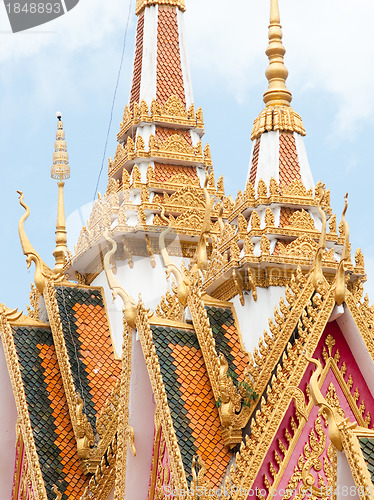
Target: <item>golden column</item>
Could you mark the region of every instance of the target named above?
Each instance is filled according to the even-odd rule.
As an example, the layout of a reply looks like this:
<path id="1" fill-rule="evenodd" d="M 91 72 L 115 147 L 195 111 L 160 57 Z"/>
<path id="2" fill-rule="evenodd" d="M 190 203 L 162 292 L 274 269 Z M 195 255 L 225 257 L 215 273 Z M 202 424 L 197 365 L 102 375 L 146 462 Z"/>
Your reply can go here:
<path id="1" fill-rule="evenodd" d="M 68 179 L 70 175 L 69 156 L 68 158 L 67 146 L 65 138 L 65 133 L 63 129 L 63 123 L 61 119 L 62 114 L 58 112 L 56 115 L 58 120 L 57 125 L 55 147 L 55 151 L 53 155 L 53 164 L 51 168 L 51 177 L 54 179 L 58 179 L 58 204 L 56 228 L 56 247 L 53 253 L 55 260 L 55 264 L 54 271 L 57 273 L 62 273 L 66 261 L 67 251 L 67 237 L 64 206 L 64 184 L 63 179 Z"/>
<path id="2" fill-rule="evenodd" d="M 269 31 L 269 44 L 266 53 L 269 59 L 269 65 L 265 73 L 269 83 L 268 90 L 264 93 L 263 100 L 267 106 L 290 106 L 292 99 L 292 95 L 286 86 L 286 80 L 288 76 L 288 71 L 284 63 L 284 56 L 286 52 L 282 42 L 282 28 L 280 22 L 279 5 L 277 0 L 271 0 L 270 20 Z"/>

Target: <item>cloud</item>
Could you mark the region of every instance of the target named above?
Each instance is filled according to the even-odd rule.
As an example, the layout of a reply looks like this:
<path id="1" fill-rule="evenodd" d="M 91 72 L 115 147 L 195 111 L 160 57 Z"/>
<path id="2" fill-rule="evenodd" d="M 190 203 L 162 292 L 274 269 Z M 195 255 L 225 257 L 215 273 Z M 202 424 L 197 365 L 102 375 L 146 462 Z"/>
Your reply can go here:
<path id="1" fill-rule="evenodd" d="M 286 53 L 286 64 L 290 72 L 289 85 L 291 91 L 302 98 L 302 94 L 312 90 L 329 93 L 334 101 L 333 131 L 338 140 L 350 134 L 357 134 L 367 123 L 371 123 L 374 110 L 374 101 L 371 97 L 374 84 L 374 66 L 368 63 L 372 57 L 372 30 L 371 21 L 374 15 L 374 3 L 370 0 L 315 0 L 311 2 L 296 0 L 281 0 L 280 4 Z M 14 35 L 10 33 L 4 4 L 0 2 L 0 62 L 5 70 L 0 78 L 9 82 L 19 77 L 19 68 L 22 67 L 22 75 L 30 80 L 30 92 L 46 101 L 51 88 L 45 70 L 46 66 L 60 71 L 61 86 L 76 99 L 73 81 L 91 77 L 92 85 L 106 85 L 105 76 L 99 69 L 102 59 L 113 58 L 113 73 L 117 67 L 130 1 L 116 0 L 81 0 L 77 6 L 67 14 L 41 27 Z M 267 63 L 264 53 L 267 43 L 267 29 L 270 1 L 237 0 L 233 3 L 222 0 L 186 0 L 187 6 L 186 21 L 190 58 L 194 73 L 199 74 L 199 85 L 223 88 L 239 102 L 247 101 L 252 88 L 261 85 L 266 88 L 264 73 Z M 129 33 L 127 55 L 130 65 L 133 52 L 135 17 L 135 0 L 132 0 L 131 29 Z M 80 66 L 87 70 L 79 71 Z"/>
<path id="2" fill-rule="evenodd" d="M 127 22 L 130 3 L 119 0 L 88 0 L 81 0 L 77 6 L 68 13 L 48 23 L 31 30 L 15 34 L 11 33 L 3 2 L 0 3 L 0 62 L 2 69 L 0 76 L 0 83 L 2 90 L 0 97 L 2 112 L 10 119 L 20 113 L 28 114 L 28 109 L 21 110 L 27 95 L 29 103 L 40 102 L 40 113 L 50 108 L 56 95 L 60 96 L 61 101 L 68 96 L 70 102 L 80 103 L 82 92 L 88 94 L 93 91 L 104 90 L 106 96 L 111 97 L 119 63 L 125 27 Z M 132 0 L 129 35 L 127 40 L 128 56 L 132 58 L 133 38 L 132 34 L 136 21 L 134 10 L 135 0 Z M 114 70 L 109 74 L 101 69 L 109 65 Z"/>

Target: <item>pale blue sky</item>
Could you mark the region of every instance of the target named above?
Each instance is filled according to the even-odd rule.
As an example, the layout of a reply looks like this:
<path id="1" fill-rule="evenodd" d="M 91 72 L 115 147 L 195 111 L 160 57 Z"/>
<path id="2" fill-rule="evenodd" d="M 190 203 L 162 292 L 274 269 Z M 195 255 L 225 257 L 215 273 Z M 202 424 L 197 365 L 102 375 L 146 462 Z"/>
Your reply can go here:
<path id="1" fill-rule="evenodd" d="M 18 241 L 17 224 L 23 211 L 18 203 L 17 189 L 23 190 L 32 213 L 25 226 L 31 241 L 47 263 L 53 266 L 53 256 L 57 187 L 50 174 L 56 125 L 55 111 L 62 111 L 70 158 L 71 177 L 66 184 L 66 215 L 92 200 L 101 162 L 130 0 L 80 0 L 79 5 L 66 15 L 57 20 L 28 32 L 11 34 L 2 2 L 0 8 L 0 152 L 2 174 L 0 211 L 2 234 L 0 245 L 0 302 L 25 310 L 34 269 L 28 270 Z M 298 0 L 280 0 L 287 66 L 290 73 L 288 85 L 294 96 L 293 107 L 302 117 L 307 131 L 306 146 L 315 181 L 322 180 L 332 190 L 332 207 L 340 219 L 344 195 L 348 190 L 350 195 L 349 219 L 353 252 L 360 245 L 366 258 L 371 302 L 374 302 L 374 243 L 371 218 L 373 191 L 373 154 L 374 70 L 370 65 L 373 49 L 370 20 L 374 17 L 374 7 L 371 1 L 341 0 L 302 2 Z M 265 78 L 268 13 L 268 1 L 238 0 L 233 4 L 225 0 L 186 0 L 188 10 L 186 17 L 191 69 L 196 106 L 203 107 L 206 129 L 205 142 L 210 142 L 216 177 L 224 174 L 226 193 L 235 196 L 237 191 L 244 188 L 251 146 L 250 135 L 253 121 L 263 107 L 262 95 L 267 86 Z M 123 67 L 106 157 L 115 155 L 115 139 L 128 96 L 131 79 L 136 17 L 132 14 Z M 106 159 L 99 190 L 105 192 L 107 179 Z"/>

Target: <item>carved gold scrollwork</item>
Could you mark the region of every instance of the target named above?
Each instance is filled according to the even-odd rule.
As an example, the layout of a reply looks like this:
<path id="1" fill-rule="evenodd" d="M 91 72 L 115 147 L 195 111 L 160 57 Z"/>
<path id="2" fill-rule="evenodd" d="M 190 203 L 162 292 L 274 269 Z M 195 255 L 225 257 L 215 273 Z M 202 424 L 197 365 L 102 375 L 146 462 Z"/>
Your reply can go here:
<path id="1" fill-rule="evenodd" d="M 306 406 L 305 401 L 305 396 L 303 392 L 297 387 L 291 387 L 289 390 L 295 402 L 296 409 L 299 413 L 305 420 L 306 422 L 308 419 L 308 415 Z"/>
<path id="2" fill-rule="evenodd" d="M 33 261 L 35 265 L 35 273 L 34 277 L 35 285 L 42 295 L 46 284 L 46 280 L 51 280 L 55 282 L 62 279 L 63 275 L 61 271 L 56 272 L 52 271 L 44 262 L 40 256 L 31 244 L 24 230 L 24 223 L 30 214 L 30 210 L 24 201 L 24 194 L 20 191 L 16 191 L 20 196 L 19 201 L 21 206 L 25 209 L 25 213 L 20 218 L 18 227 L 20 240 L 23 252 L 26 257 L 27 267 L 28 269 Z"/>

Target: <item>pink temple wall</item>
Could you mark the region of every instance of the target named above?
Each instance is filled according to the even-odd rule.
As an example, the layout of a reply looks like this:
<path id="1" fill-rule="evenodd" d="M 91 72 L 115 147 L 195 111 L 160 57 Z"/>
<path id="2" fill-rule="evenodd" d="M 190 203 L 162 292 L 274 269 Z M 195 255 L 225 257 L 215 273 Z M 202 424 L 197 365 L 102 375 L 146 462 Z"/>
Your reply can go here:
<path id="1" fill-rule="evenodd" d="M 171 490 L 171 481 L 170 458 L 166 443 L 163 437 L 162 428 L 155 435 L 152 459 L 152 464 L 148 496 L 148 500 L 153 500 L 156 496 L 157 490 L 158 492 L 157 484 L 159 484 L 159 489 L 163 490 L 164 495 L 170 494 Z M 152 479 L 155 473 L 156 483 L 153 496 L 152 493 Z M 154 468 L 154 467 L 156 467 L 156 472 Z"/>

